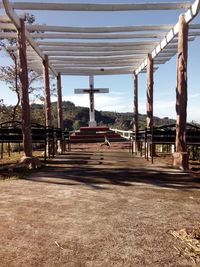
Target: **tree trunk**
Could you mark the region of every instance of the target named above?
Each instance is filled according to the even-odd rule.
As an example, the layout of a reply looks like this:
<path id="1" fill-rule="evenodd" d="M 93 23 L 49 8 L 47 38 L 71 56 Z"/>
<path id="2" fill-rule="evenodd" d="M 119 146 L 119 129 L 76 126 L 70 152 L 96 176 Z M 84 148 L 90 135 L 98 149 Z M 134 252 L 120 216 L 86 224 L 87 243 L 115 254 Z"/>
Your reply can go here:
<path id="1" fill-rule="evenodd" d="M 23 19 L 20 19 L 20 22 L 21 26 L 19 30 L 18 28 L 18 36 L 19 56 L 19 76 L 21 84 L 21 96 L 22 116 L 22 125 L 23 137 L 24 153 L 26 157 L 32 157 L 32 146 L 31 125 L 31 118 L 30 111 L 29 98 L 28 89 L 29 85 L 28 80 L 28 74 L 27 65 L 26 50 L 25 29 L 25 27 Z"/>

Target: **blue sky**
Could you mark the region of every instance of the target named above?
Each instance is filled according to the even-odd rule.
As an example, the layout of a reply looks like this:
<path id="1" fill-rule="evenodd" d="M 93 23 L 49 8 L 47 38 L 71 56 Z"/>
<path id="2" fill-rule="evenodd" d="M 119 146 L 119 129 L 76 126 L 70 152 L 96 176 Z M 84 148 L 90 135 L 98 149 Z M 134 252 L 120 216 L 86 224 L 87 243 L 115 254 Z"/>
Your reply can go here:
<path id="1" fill-rule="evenodd" d="M 52 25 L 88 26 L 108 26 L 158 24 L 177 23 L 179 12 L 175 11 L 161 12 L 157 11 L 147 15 L 146 12 L 132 12 L 98 13 L 96 12 L 85 13 L 87 12 L 60 12 L 59 18 L 54 12 L 46 12 L 43 14 L 40 12 L 32 12 L 36 17 L 37 23 L 46 23 Z M 115 75 L 111 76 L 95 76 L 95 87 L 109 88 L 110 94 L 98 94 L 95 98 L 95 109 L 100 110 L 118 111 L 127 112 L 133 110 L 133 81 L 131 75 Z M 154 74 L 154 116 L 175 118 L 175 98 L 176 76 L 176 56 L 164 65 L 160 65 L 159 69 Z M 188 121 L 193 120 L 200 123 L 200 110 L 199 106 L 200 100 L 200 70 L 199 66 L 200 56 L 200 38 L 196 38 L 195 41 L 189 43 L 188 64 Z M 62 76 L 63 100 L 69 100 L 73 102 L 77 105 L 85 106 L 89 106 L 89 100 L 87 95 L 74 95 L 74 88 L 88 88 L 88 77 L 66 76 Z M 146 111 L 146 74 L 139 74 L 139 112 L 144 114 Z M 3 98 L 5 103 L 10 104 L 15 104 L 15 97 L 4 84 L 0 83 L 2 89 L 0 98 Z M 119 0 L 111 1 L 103 1 L 109 3 L 125 3 L 142 2 L 140 1 L 125 1 Z M 1 53 L 1 65 L 8 62 L 5 55 Z M 78 2 L 102 3 L 102 1 L 79 1 Z M 195 23 L 200 23 L 200 15 L 192 22 Z M 73 1 L 58 1 L 61 2 L 75 2 Z M 157 1 L 147 1 L 150 2 L 159 2 Z M 56 100 L 53 96 L 52 101 Z"/>

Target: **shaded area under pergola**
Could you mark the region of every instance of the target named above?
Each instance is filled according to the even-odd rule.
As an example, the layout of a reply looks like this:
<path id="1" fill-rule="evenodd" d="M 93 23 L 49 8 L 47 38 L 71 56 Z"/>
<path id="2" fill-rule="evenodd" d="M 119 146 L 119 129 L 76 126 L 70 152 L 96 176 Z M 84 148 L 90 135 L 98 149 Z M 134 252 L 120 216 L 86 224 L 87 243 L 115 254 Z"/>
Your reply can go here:
<path id="1" fill-rule="evenodd" d="M 164 3 L 99 4 L 61 3 L 12 2 L 7 0 L 3 0 L 0 6 L 5 9 L 6 16 L 0 17 L 1 38 L 18 38 L 18 47 L 6 47 L 19 53 L 19 58 L 20 78 L 22 85 L 22 119 L 24 134 L 24 152 L 27 157 L 32 157 L 32 151 L 30 125 L 30 112 L 28 90 L 28 82 L 27 69 L 31 68 L 41 73 L 43 70 L 45 85 L 46 126 L 51 126 L 51 112 L 49 78 L 49 73 L 57 77 L 58 111 L 58 126 L 62 128 L 62 108 L 61 75 L 83 75 L 87 76 L 106 75 L 133 74 L 134 78 L 135 93 L 134 102 L 134 129 L 137 136 L 138 126 L 138 107 L 137 92 L 138 88 L 137 79 L 138 73 L 147 72 L 147 127 L 152 129 L 153 125 L 153 73 L 160 65 L 165 63 L 178 52 L 177 68 L 176 109 L 177 114 L 176 141 L 176 151 L 174 161 L 174 165 L 184 169 L 188 169 L 188 158 L 185 139 L 186 131 L 187 91 L 187 51 L 188 41 L 193 41 L 195 37 L 200 35 L 200 25 L 196 24 L 189 24 L 195 17 L 199 11 L 200 4 L 199 0 L 186 2 Z M 147 12 L 156 11 L 160 12 L 174 10 L 187 11 L 180 15 L 177 24 L 149 25 L 112 26 L 102 27 L 70 27 L 66 25 L 57 26 L 53 25 L 25 25 L 18 12 L 23 10 L 30 11 L 51 11 L 62 12 L 67 11 L 100 12 L 145 11 Z M 12 32 L 4 32 L 8 30 L 12 30 Z M 26 41 L 30 46 L 26 47 Z M 153 144 L 151 149 L 153 154 Z"/>

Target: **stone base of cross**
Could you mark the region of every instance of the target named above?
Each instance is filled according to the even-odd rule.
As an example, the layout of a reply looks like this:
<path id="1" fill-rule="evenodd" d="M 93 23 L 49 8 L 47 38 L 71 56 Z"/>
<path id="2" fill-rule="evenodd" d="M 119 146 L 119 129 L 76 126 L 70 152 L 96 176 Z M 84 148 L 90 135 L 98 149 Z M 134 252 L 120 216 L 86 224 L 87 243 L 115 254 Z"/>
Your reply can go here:
<path id="1" fill-rule="evenodd" d="M 89 127 L 96 127 L 95 115 L 94 100 L 94 94 L 97 93 L 108 93 L 109 91 L 109 89 L 107 88 L 94 88 L 94 78 L 95 77 L 91 76 L 89 78 L 89 89 L 74 89 L 75 94 L 89 94 L 90 105 L 89 112 Z"/>

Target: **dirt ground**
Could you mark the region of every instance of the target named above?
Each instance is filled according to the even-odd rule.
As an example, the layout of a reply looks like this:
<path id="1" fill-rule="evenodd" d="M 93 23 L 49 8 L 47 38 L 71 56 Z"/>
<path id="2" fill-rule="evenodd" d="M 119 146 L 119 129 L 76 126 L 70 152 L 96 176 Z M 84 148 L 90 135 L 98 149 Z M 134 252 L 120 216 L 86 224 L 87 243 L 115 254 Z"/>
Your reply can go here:
<path id="1" fill-rule="evenodd" d="M 199 257 L 191 257 L 187 254 L 184 245 L 172 233 L 188 227 L 197 226 L 200 221 L 200 179 L 198 174 L 190 174 L 181 172 L 170 167 L 164 163 L 156 162 L 153 166 L 143 158 L 132 157 L 130 153 L 124 152 L 114 152 L 105 148 L 101 151 L 73 151 L 49 161 L 43 169 L 22 180 L 0 182 L 0 267 L 29 267 L 86 266 L 91 267 L 106 266 L 154 266 L 200 266 Z"/>

